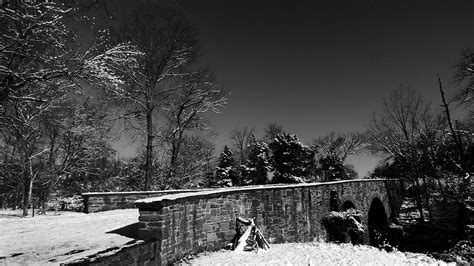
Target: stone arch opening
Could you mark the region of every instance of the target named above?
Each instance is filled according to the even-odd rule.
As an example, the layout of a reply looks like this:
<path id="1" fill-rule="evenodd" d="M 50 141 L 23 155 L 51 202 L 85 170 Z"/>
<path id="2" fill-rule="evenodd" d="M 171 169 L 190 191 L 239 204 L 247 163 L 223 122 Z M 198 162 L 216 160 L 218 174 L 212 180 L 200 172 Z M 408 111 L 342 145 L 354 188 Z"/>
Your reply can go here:
<path id="1" fill-rule="evenodd" d="M 371 246 L 379 247 L 383 247 L 383 244 L 387 241 L 388 221 L 387 216 L 382 201 L 378 198 L 374 198 L 371 203 L 368 215 L 368 220 L 369 240 Z"/>

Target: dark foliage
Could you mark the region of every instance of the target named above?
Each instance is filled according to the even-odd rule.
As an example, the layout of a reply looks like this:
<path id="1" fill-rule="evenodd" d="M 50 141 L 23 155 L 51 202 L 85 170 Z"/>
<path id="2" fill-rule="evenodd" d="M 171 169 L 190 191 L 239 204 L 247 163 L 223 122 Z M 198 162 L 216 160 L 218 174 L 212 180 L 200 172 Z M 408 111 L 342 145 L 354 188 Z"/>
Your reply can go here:
<path id="1" fill-rule="evenodd" d="M 298 183 L 306 181 L 304 179 L 310 179 L 314 172 L 314 152 L 309 147 L 302 144 L 295 135 L 286 134 L 278 134 L 269 145 L 269 147 L 272 153 L 272 166 L 275 172 L 274 175 L 273 183 Z"/>
<path id="2" fill-rule="evenodd" d="M 270 161 L 269 150 L 268 146 L 264 141 L 258 142 L 252 134 L 247 150 L 248 150 L 248 158 L 245 165 L 241 165 L 241 172 L 243 184 L 247 185 L 251 185 L 264 184 L 268 183 L 267 175 L 270 170 Z"/>
<path id="3" fill-rule="evenodd" d="M 364 231 L 364 227 L 360 223 L 361 219 L 361 215 L 354 209 L 350 209 L 343 212 L 337 212 L 333 211 L 327 214 L 322 218 L 321 223 L 327 234 L 327 240 L 331 242 L 340 243 L 347 243 L 351 242 L 355 244 L 359 242 L 363 237 Z"/>

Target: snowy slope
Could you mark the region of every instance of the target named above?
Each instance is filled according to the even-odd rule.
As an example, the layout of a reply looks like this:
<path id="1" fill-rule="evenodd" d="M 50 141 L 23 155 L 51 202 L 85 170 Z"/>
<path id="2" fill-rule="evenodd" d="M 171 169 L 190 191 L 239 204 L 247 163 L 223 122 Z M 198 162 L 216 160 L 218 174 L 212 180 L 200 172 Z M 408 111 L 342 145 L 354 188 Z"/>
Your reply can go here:
<path id="1" fill-rule="evenodd" d="M 18 264 L 31 265 L 45 265 L 49 264 L 58 265 L 59 263 L 87 256 L 109 248 L 118 247 L 134 239 L 112 232 L 123 227 L 120 233 L 127 235 L 127 228 L 132 229 L 134 224 L 138 222 L 138 209 L 127 209 L 88 214 L 70 212 L 55 216 L 40 216 L 24 218 L 0 218 L 0 257 L 7 257 L 0 260 L 0 265 L 14 265 Z"/>

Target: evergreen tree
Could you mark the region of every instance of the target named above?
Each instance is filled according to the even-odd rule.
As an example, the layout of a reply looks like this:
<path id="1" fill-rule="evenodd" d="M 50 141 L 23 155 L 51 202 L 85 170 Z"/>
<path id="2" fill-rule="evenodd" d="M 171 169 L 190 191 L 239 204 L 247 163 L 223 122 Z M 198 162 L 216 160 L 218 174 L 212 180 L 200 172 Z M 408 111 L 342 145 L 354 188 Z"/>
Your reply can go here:
<path id="1" fill-rule="evenodd" d="M 241 165 L 241 168 L 243 183 L 247 185 L 254 184 L 264 184 L 268 182 L 267 175 L 271 168 L 269 158 L 269 150 L 268 145 L 264 142 L 258 142 L 253 134 L 252 134 L 250 138 L 250 142 L 247 148 L 248 152 L 248 157 L 247 161 L 245 165 Z"/>
<path id="2" fill-rule="evenodd" d="M 319 170 L 323 176 L 323 181 L 327 181 L 348 180 L 357 178 L 357 172 L 354 170 L 352 165 L 346 165 L 337 157 L 327 156 L 320 159 L 319 162 L 320 165 Z"/>
<path id="3" fill-rule="evenodd" d="M 327 156 L 322 158 L 319 160 L 320 165 L 320 169 L 319 169 L 322 173 L 323 177 L 323 181 L 332 181 L 341 180 L 344 175 L 344 167 L 342 162 L 336 158 L 335 158 L 331 156 Z"/>
<path id="4" fill-rule="evenodd" d="M 269 147 L 272 153 L 272 165 L 275 172 L 273 183 L 297 183 L 304 182 L 309 179 L 313 172 L 315 166 L 314 159 L 314 153 L 311 148 L 302 144 L 295 135 L 291 135 L 287 133 L 282 134 L 278 134 L 269 145 Z"/>
<path id="5" fill-rule="evenodd" d="M 235 160 L 232 151 L 228 148 L 227 144 L 224 148 L 223 152 L 220 155 L 218 166 L 220 168 L 224 168 L 235 165 Z"/>
<path id="6" fill-rule="evenodd" d="M 220 155 L 218 165 L 216 170 L 216 174 L 214 182 L 212 182 L 211 186 L 225 187 L 229 187 L 238 184 L 238 176 L 235 170 L 235 160 L 232 152 L 226 145 L 223 151 Z"/>

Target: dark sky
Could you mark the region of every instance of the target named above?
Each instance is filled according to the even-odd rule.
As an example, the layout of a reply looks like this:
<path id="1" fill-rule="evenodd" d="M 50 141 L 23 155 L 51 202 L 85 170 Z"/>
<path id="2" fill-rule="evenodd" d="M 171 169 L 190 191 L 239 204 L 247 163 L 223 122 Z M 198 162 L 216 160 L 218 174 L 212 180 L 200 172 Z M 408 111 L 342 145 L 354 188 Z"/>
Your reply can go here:
<path id="1" fill-rule="evenodd" d="M 380 110 L 381 98 L 401 85 L 410 86 L 437 105 L 439 101 L 436 76 L 438 71 L 446 84 L 450 81 L 453 71 L 452 67 L 456 62 L 462 49 L 474 46 L 474 0 L 436 1 L 343 0 L 337 1 L 268 1 L 176 0 L 175 4 L 184 11 L 200 33 L 204 63 L 209 64 L 216 74 L 219 83 L 232 91 L 227 108 L 219 115 L 211 115 L 210 119 L 220 135 L 216 140 L 218 149 L 228 142 L 229 131 L 236 126 L 255 126 L 258 136 L 263 136 L 263 127 L 272 122 L 280 123 L 287 131 L 297 134 L 303 142 L 308 143 L 315 137 L 322 136 L 332 131 L 340 132 L 363 131 L 372 113 Z M 375 160 L 367 156 L 351 159 L 362 176 L 375 165 Z"/>

